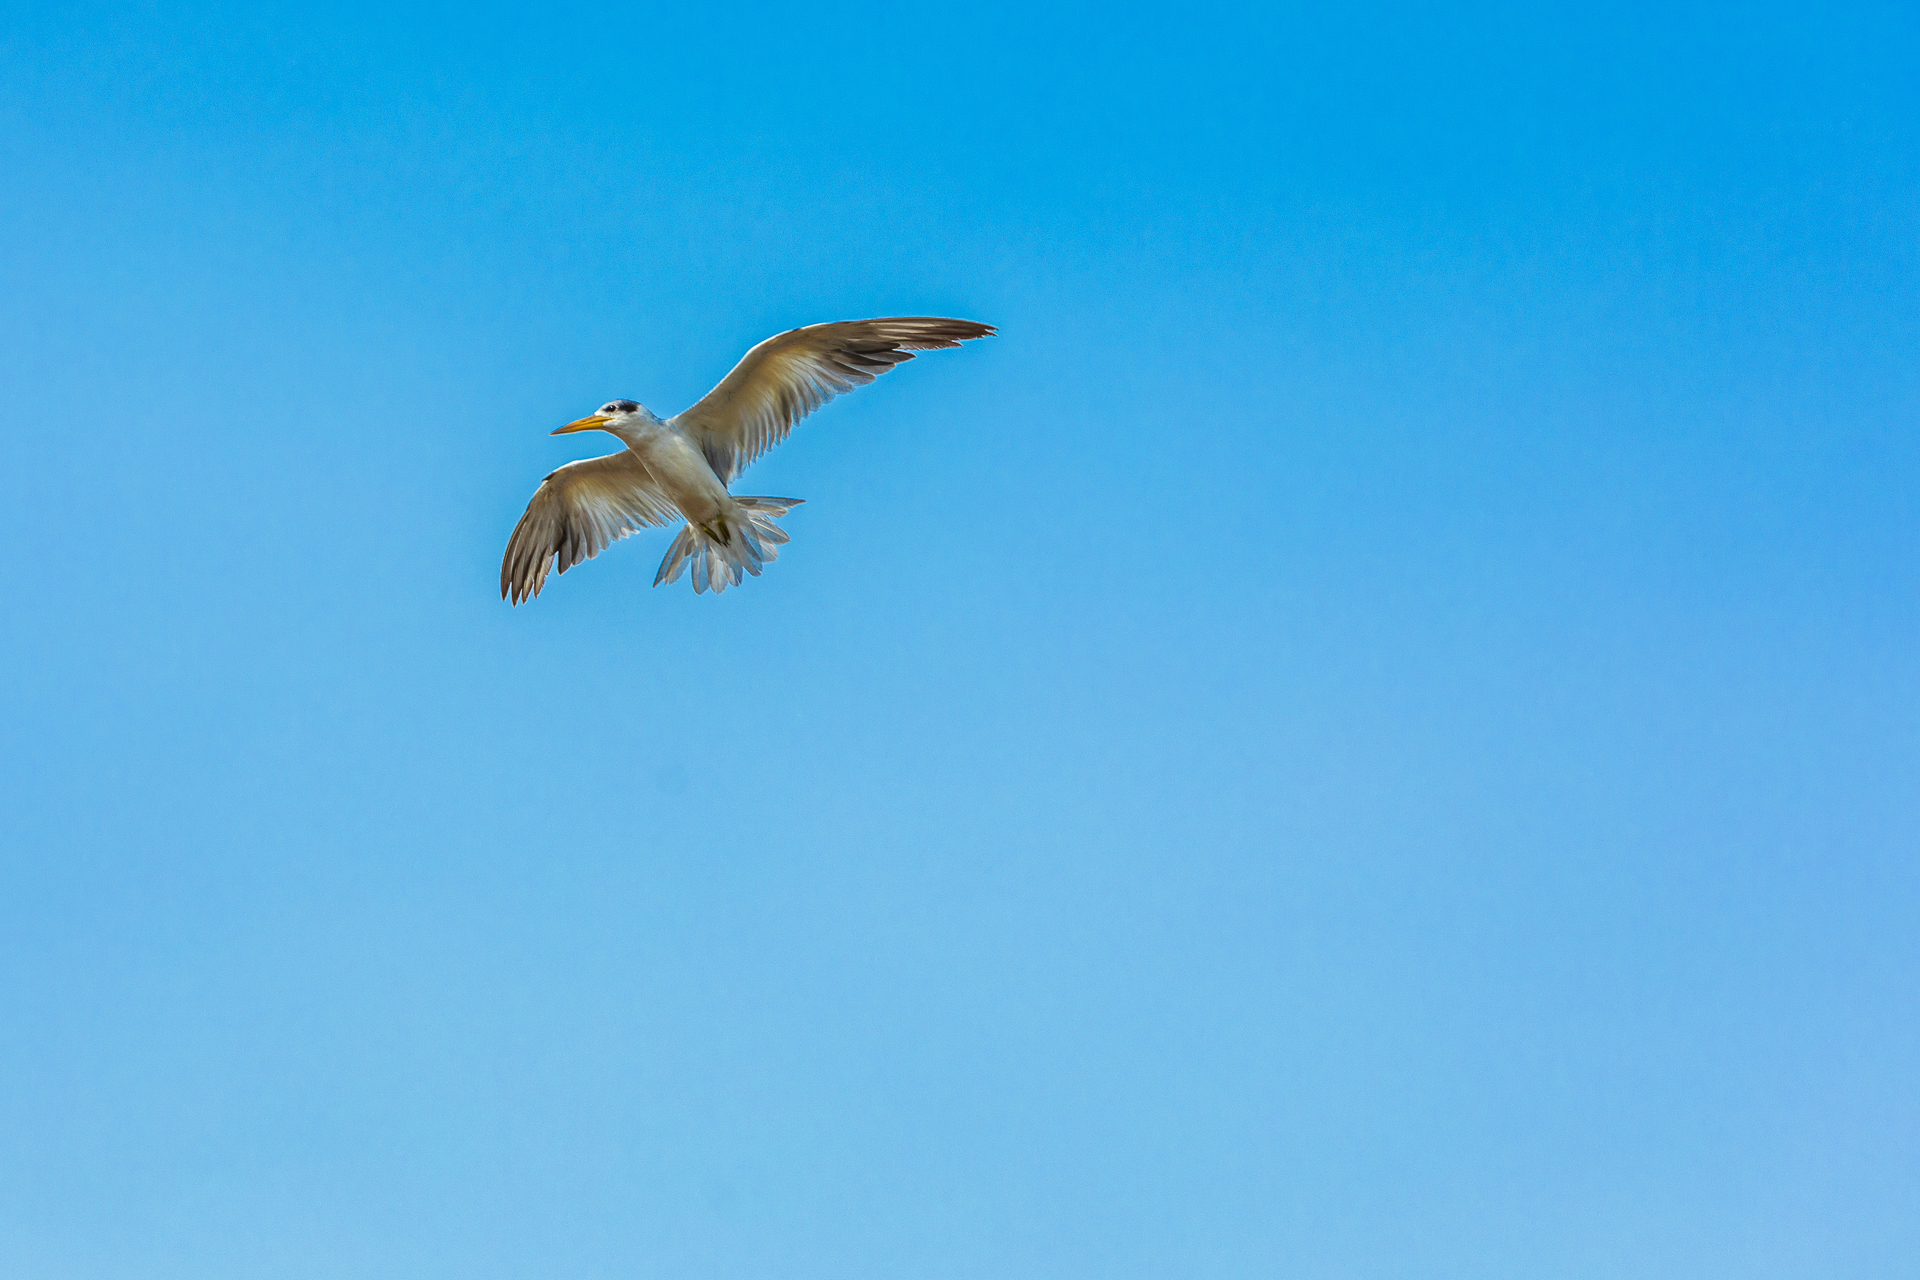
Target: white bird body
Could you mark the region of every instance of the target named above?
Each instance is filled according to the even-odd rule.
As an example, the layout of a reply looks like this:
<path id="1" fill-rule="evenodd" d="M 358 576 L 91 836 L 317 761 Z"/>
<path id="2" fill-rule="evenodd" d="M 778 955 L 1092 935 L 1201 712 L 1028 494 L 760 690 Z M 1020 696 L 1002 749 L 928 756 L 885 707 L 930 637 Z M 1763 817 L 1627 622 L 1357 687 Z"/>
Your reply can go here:
<path id="1" fill-rule="evenodd" d="M 674 420 L 663 420 L 643 409 L 638 423 L 630 426 L 623 422 L 610 423 L 606 428 L 622 440 L 653 478 L 663 493 L 691 524 L 704 524 L 732 507 L 732 497 L 690 435 L 677 427 Z"/>
<path id="2" fill-rule="evenodd" d="M 794 424 L 837 395 L 865 384 L 921 350 L 951 347 L 996 332 L 991 325 L 934 317 L 894 317 L 814 325 L 777 335 L 754 347 L 705 398 L 673 419 L 663 419 L 632 400 L 611 401 L 595 413 L 559 428 L 553 434 L 600 429 L 615 435 L 626 447 L 619 452 L 564 465 L 544 479 L 510 539 L 502 564 L 501 595 L 515 604 L 539 594 L 551 565 L 563 572 L 638 529 L 686 520 L 656 574 L 655 584 L 674 581 L 691 565 L 694 590 L 719 592 L 762 570 L 789 538 L 776 522 L 801 500 L 733 495 L 727 487 L 750 462 L 786 437 Z"/>

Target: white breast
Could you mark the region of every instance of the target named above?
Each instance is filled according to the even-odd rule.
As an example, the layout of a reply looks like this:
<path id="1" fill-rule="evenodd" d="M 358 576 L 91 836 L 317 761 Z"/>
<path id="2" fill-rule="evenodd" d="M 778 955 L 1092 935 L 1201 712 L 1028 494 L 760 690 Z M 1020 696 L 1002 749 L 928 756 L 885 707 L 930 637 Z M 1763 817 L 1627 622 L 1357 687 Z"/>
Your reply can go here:
<path id="1" fill-rule="evenodd" d="M 727 490 L 714 473 L 701 452 L 688 438 L 666 427 L 628 445 L 640 456 L 661 486 L 689 520 L 696 524 L 710 519 L 729 503 Z"/>

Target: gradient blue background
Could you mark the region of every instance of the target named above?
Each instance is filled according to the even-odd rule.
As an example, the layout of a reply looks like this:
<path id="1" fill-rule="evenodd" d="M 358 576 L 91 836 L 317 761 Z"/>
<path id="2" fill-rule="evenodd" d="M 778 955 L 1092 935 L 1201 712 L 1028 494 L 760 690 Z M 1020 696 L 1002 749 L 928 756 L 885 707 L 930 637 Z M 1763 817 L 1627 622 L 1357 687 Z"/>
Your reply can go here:
<path id="1" fill-rule="evenodd" d="M 1920 501 L 1920 26 L 1907 6 L 1633 6 L 1555 16 L 1538 6 L 608 8 L 245 5 L 10 7 L 0 33 L 0 517 L 9 597 L 0 618 L 0 1275 L 61 1280 L 265 1277 L 1909 1277 L 1920 1273 Z M 647 588 L 667 535 L 633 538 L 513 611 L 495 597 L 499 550 L 539 477 L 599 442 L 544 433 L 615 395 L 677 412 L 762 336 L 802 322 L 906 312 L 982 318 L 1005 336 L 926 358 L 812 418 L 742 488 L 807 498 L 776 568 L 721 599 Z"/>

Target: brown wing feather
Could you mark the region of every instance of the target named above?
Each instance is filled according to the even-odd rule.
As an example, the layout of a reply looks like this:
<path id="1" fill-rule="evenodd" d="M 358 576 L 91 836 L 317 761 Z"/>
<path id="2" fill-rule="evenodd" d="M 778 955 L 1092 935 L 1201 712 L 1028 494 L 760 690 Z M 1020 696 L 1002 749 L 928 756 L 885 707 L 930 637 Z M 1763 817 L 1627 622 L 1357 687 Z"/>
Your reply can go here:
<path id="1" fill-rule="evenodd" d="M 619 452 L 566 464 L 545 478 L 509 539 L 501 569 L 501 596 L 516 605 L 539 594 L 552 564 L 562 573 L 595 555 L 613 542 L 642 528 L 671 524 L 681 515 L 653 480 L 636 454 L 624 449 Z"/>
<path id="2" fill-rule="evenodd" d="M 697 440 L 716 474 L 729 484 L 746 466 L 787 437 L 794 425 L 833 398 L 870 382 L 898 364 L 911 360 L 917 351 L 955 347 L 968 340 L 994 335 L 994 326 L 963 320 L 935 317 L 894 317 L 813 325 L 779 334 L 755 346 L 710 393 L 674 421 Z"/>

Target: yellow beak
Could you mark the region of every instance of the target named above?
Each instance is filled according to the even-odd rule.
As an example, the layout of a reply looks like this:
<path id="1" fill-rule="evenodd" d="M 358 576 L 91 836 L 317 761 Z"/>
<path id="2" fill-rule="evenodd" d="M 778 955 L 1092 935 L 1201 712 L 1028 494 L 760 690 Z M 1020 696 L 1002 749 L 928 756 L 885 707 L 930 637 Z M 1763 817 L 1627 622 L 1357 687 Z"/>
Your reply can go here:
<path id="1" fill-rule="evenodd" d="M 556 435 L 591 430 L 599 428 L 611 419 L 610 415 L 594 414 L 574 421 L 554 430 L 549 434 Z"/>

